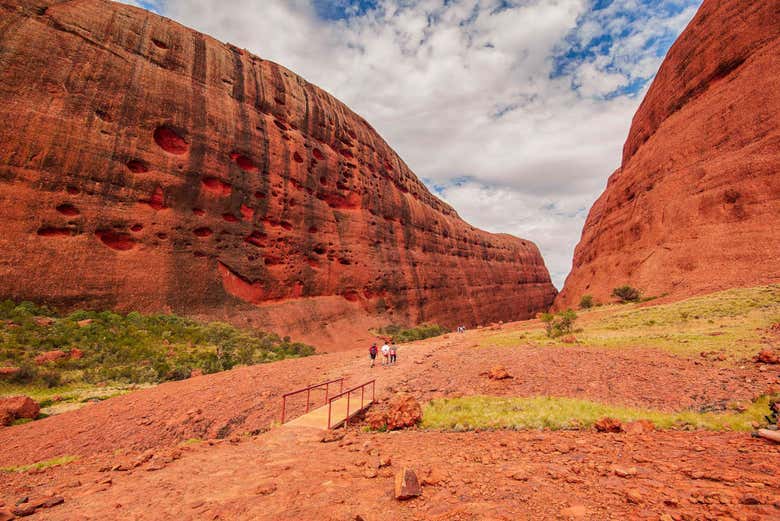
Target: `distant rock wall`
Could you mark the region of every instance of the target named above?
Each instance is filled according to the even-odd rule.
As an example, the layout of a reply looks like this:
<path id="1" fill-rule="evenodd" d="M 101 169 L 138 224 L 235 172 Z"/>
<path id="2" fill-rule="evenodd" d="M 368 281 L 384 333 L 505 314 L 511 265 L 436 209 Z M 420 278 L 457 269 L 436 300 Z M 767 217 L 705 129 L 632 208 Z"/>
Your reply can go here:
<path id="1" fill-rule="evenodd" d="M 627 283 L 640 288 L 648 296 L 667 294 L 680 297 L 732 287 L 780 282 L 780 9 L 777 2 L 705 0 L 697 15 L 670 50 L 636 116 L 624 148 L 622 167 L 611 176 L 605 191 L 591 209 L 574 257 L 573 269 L 556 301 L 556 307 L 575 306 L 583 294 L 591 294 L 604 303 L 614 287 Z"/>
<path id="2" fill-rule="evenodd" d="M 330 349 L 351 347 L 367 337 L 367 328 L 390 323 L 436 322 L 447 326 L 526 318 L 550 305 L 556 292 L 536 245 L 526 240 L 480 231 L 463 222 L 452 208 L 433 196 L 367 122 L 330 95 L 282 67 L 143 10 L 106 1 L 0 0 L 0 204 L 4 229 L 0 237 L 0 298 L 29 299 L 61 306 L 171 312 L 269 329 Z"/>

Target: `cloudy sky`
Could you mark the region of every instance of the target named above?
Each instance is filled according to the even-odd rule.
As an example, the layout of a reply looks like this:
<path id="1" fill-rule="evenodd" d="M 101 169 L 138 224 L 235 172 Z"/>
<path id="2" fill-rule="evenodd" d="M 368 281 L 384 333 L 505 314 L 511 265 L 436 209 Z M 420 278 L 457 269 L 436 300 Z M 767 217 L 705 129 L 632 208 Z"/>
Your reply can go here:
<path id="1" fill-rule="evenodd" d="M 695 13 L 702 0 L 126 0 L 282 64 L 335 95 L 372 124 L 430 189 L 455 207 L 463 218 L 482 229 L 525 237 L 538 243 L 556 285 L 560 288 L 571 266 L 571 258 L 588 211 L 618 164 L 631 119 L 669 47 Z"/>

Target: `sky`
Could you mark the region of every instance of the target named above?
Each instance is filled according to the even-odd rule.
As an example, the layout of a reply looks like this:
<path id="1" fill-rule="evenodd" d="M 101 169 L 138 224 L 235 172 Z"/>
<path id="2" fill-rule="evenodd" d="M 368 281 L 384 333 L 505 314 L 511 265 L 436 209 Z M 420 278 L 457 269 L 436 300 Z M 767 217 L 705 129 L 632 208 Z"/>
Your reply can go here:
<path id="1" fill-rule="evenodd" d="M 539 246 L 554 283 L 560 289 L 571 267 L 572 256 L 589 209 L 604 188 L 608 177 L 620 164 L 622 148 L 634 114 L 668 49 L 698 9 L 702 0 L 126 0 L 283 65 L 333 94 L 369 121 L 425 184 L 472 225 L 493 232 L 504 232 L 532 240 Z"/>

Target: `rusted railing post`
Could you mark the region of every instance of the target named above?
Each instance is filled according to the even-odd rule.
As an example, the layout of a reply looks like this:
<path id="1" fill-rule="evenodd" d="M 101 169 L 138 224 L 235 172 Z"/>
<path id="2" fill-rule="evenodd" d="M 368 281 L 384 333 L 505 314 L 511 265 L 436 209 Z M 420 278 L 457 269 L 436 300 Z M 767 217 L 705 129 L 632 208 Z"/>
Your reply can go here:
<path id="1" fill-rule="evenodd" d="M 307 389 L 307 396 L 305 412 L 307 413 L 309 412 L 310 398 L 310 389 Z"/>
<path id="2" fill-rule="evenodd" d="M 345 428 L 348 424 L 349 418 L 350 402 L 350 399 L 351 391 L 347 393 L 347 406 L 345 422 Z"/>
<path id="3" fill-rule="evenodd" d="M 365 386 L 361 386 L 361 410 L 364 406 L 364 394 Z"/>
<path id="4" fill-rule="evenodd" d="M 281 414 L 281 424 L 284 424 L 285 417 L 286 401 L 286 396 L 283 396 L 283 402 Z"/>

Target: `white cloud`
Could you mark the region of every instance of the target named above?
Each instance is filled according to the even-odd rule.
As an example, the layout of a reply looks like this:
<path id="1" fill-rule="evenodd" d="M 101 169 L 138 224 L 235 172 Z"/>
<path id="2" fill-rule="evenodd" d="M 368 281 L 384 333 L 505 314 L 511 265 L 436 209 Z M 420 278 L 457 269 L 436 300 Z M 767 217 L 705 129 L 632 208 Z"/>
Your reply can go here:
<path id="1" fill-rule="evenodd" d="M 512 233 L 536 241 L 558 286 L 570 268 L 572 254 L 588 209 L 620 161 L 622 145 L 640 97 L 620 94 L 633 80 L 652 77 L 660 62 L 658 40 L 678 33 L 693 14 L 696 0 L 615 0 L 608 8 L 593 12 L 591 0 L 401 0 L 377 0 L 375 8 L 346 20 L 326 21 L 319 16 L 312 0 L 133 0 L 153 4 L 166 15 L 178 21 L 280 63 L 334 94 L 370 122 L 421 178 L 442 189 L 441 193 L 470 223 L 489 230 Z M 584 47 L 607 34 L 611 43 L 594 54 L 585 53 L 557 68 L 555 56 Z M 672 16 L 654 4 L 690 6 Z"/>

